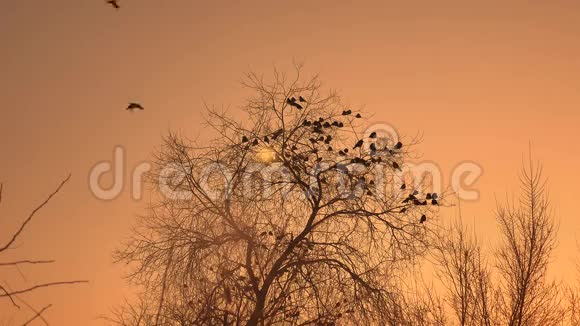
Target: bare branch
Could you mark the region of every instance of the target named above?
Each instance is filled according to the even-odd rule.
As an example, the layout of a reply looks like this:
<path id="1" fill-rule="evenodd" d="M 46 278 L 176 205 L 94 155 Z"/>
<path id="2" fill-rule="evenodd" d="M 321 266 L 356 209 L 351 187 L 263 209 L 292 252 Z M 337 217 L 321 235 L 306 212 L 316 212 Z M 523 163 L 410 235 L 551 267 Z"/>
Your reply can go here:
<path id="1" fill-rule="evenodd" d="M 28 224 L 32 219 L 37 211 L 38 211 L 48 203 L 53 196 L 57 194 L 64 185 L 70 179 L 71 175 L 69 174 L 60 184 L 55 191 L 50 194 L 45 201 L 35 208 L 29 215 L 12 237 L 4 246 L 0 247 L 0 252 L 4 251 L 12 245 Z"/>

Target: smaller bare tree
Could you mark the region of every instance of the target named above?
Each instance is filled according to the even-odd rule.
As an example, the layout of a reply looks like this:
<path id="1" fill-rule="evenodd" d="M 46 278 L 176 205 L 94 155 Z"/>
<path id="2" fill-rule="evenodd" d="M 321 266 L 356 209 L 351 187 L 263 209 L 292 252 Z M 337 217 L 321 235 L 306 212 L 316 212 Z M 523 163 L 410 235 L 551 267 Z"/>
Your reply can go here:
<path id="1" fill-rule="evenodd" d="M 447 288 L 448 295 L 446 300 L 460 325 L 493 325 L 497 324 L 494 311 L 495 304 L 494 299 L 494 292 L 491 286 L 491 274 L 479 243 L 476 237 L 471 235 L 464 226 L 460 217 L 448 231 L 440 235 L 438 243 L 435 247 L 434 254 L 438 266 L 437 276 Z"/>
<path id="2" fill-rule="evenodd" d="M 528 164 L 523 166 L 520 178 L 522 193 L 518 205 L 510 204 L 498 205 L 497 216 L 501 234 L 502 242 L 497 253 L 497 267 L 501 281 L 501 301 L 498 305 L 502 318 L 502 324 L 513 326 L 530 325 L 557 325 L 561 324 L 565 315 L 561 303 L 561 295 L 557 284 L 547 280 L 547 272 L 552 253 L 556 246 L 557 226 L 551 210 L 546 188 L 546 183 L 542 175 L 542 169 L 534 164 L 530 158 Z"/>

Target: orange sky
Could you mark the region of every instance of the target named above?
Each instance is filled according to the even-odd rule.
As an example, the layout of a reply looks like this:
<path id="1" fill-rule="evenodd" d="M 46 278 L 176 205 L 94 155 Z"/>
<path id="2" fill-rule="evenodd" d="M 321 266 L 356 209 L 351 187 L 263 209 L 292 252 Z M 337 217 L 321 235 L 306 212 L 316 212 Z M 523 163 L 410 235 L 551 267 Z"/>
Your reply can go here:
<path id="1" fill-rule="evenodd" d="M 100 201 L 90 193 L 87 180 L 92 165 L 112 158 L 113 147 L 120 144 L 126 149 L 128 170 L 147 159 L 169 129 L 176 129 L 193 136 L 203 134 L 200 122 L 204 103 L 237 108 L 245 93 L 238 84 L 244 72 L 270 73 L 274 65 L 286 70 L 294 58 L 306 63 L 306 73 L 319 73 L 326 86 L 340 90 L 347 103 L 363 106 L 375 115 L 373 121 L 390 123 L 405 135 L 423 134 L 423 141 L 417 148 L 424 158 L 440 165 L 447 181 L 454 165 L 469 159 L 483 166 L 484 174 L 476 184 L 482 196 L 478 201 L 461 204 L 465 219 L 477 225 L 481 240 L 492 245 L 495 238 L 494 202 L 515 191 L 520 162 L 531 140 L 535 158 L 543 161 L 554 205 L 560 219 L 560 246 L 555 256 L 557 277 L 571 277 L 579 224 L 575 204 L 579 176 L 580 152 L 576 151 L 580 118 L 580 1 L 351 1 L 263 1 L 119 0 L 122 7 L 117 13 L 99 0 L 37 1 L 5 1 L 0 12 L 0 178 L 5 184 L 4 204 L 0 207 L 0 240 L 71 171 L 73 178 L 58 197 L 34 220 L 12 257 L 57 259 L 57 264 L 46 268 L 25 267 L 22 271 L 28 282 L 67 279 L 90 279 L 90 285 L 44 290 L 23 298 L 38 308 L 44 303 L 55 304 L 45 315 L 55 325 L 102 325 L 97 317 L 130 293 L 121 278 L 123 267 L 112 264 L 111 252 L 129 233 L 129 226 L 136 215 L 144 212 L 145 201 L 132 201 L 128 186 L 116 201 Z M 16 270 L 2 270 L 0 276 L 15 285 L 24 283 Z M 143 103 L 147 110 L 131 114 L 123 109 L 131 99 Z M 6 304 L 0 303 L 0 325 L 14 322 Z M 455 215 L 453 210 L 442 211 L 442 219 Z"/>

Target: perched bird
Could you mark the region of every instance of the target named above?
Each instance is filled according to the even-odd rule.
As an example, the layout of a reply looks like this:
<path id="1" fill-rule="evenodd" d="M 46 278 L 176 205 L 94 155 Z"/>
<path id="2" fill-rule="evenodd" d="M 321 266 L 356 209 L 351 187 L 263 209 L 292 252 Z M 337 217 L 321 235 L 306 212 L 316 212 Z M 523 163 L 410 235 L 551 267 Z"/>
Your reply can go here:
<path id="1" fill-rule="evenodd" d="M 311 126 L 312 123 L 310 121 L 306 120 L 304 120 L 302 124 L 304 126 Z"/>
<path id="2" fill-rule="evenodd" d="M 252 143 L 253 146 L 257 146 L 259 142 L 258 143 L 258 139 L 254 139 L 254 141 Z"/>
<path id="3" fill-rule="evenodd" d="M 438 201 L 436 199 L 432 199 L 431 204 L 434 205 L 438 205 Z"/>
<path id="4" fill-rule="evenodd" d="M 400 188 L 401 190 L 405 190 L 406 189 L 406 185 L 407 184 L 403 183 Z"/>
<path id="5" fill-rule="evenodd" d="M 339 152 L 338 150 L 338 154 L 342 156 L 345 156 L 346 155 L 344 151 L 340 150 Z"/>
<path id="6" fill-rule="evenodd" d="M 121 7 L 118 5 L 118 1 L 116 0 L 107 0 L 106 3 L 111 5 L 113 8 L 118 9 Z"/>
<path id="7" fill-rule="evenodd" d="M 349 115 L 353 112 L 350 110 L 344 110 L 342 113 L 343 116 Z"/>
<path id="8" fill-rule="evenodd" d="M 357 113 L 355 117 L 358 118 L 362 118 L 362 115 L 359 113 Z"/>
<path id="9" fill-rule="evenodd" d="M 369 138 L 376 138 L 377 137 L 377 133 L 376 132 L 372 132 L 369 136 Z"/>
<path id="10" fill-rule="evenodd" d="M 432 199 L 436 199 L 434 200 L 438 199 L 438 197 L 437 193 L 433 193 L 432 195 Z"/>
<path id="11" fill-rule="evenodd" d="M 398 163 L 397 162 L 393 162 L 392 165 L 393 168 L 399 170 L 401 169 Z"/>
<path id="12" fill-rule="evenodd" d="M 329 151 L 333 151 L 333 149 L 330 145 L 327 149 Z"/>
<path id="13" fill-rule="evenodd" d="M 423 224 L 426 220 L 426 215 L 423 214 L 420 219 L 420 222 L 419 223 Z"/>
<path id="14" fill-rule="evenodd" d="M 428 200 L 431 200 L 432 198 L 432 197 L 431 193 L 427 193 L 425 198 Z"/>
<path id="15" fill-rule="evenodd" d="M 326 128 L 330 128 L 331 126 L 332 125 L 328 122 L 324 122 L 323 127 Z"/>
<path id="16" fill-rule="evenodd" d="M 269 139 L 268 136 L 264 136 L 263 140 L 265 143 L 269 143 Z"/>
<path id="17" fill-rule="evenodd" d="M 299 104 L 297 103 L 293 103 L 293 105 L 291 106 L 293 106 L 300 110 L 304 108 Z"/>
<path id="18" fill-rule="evenodd" d="M 377 150 L 376 145 L 375 143 L 371 143 L 369 147 L 371 151 L 375 151 Z"/>
<path id="19" fill-rule="evenodd" d="M 331 134 L 330 136 L 329 134 L 324 141 L 327 145 L 328 144 L 331 142 L 332 138 Z"/>
<path id="20" fill-rule="evenodd" d="M 249 139 L 245 136 L 242 137 L 242 142 L 244 143 L 249 141 Z"/>
<path id="21" fill-rule="evenodd" d="M 405 208 L 407 207 L 405 207 L 401 209 L 399 213 L 405 213 L 407 209 Z"/>
<path id="22" fill-rule="evenodd" d="M 353 149 L 355 149 L 361 147 L 362 147 L 362 146 L 364 142 L 362 139 L 360 140 L 354 145 Z"/>
<path id="23" fill-rule="evenodd" d="M 136 109 L 143 110 L 144 110 L 143 106 L 138 103 L 131 102 L 126 109 L 131 111 Z"/>
<path id="24" fill-rule="evenodd" d="M 402 148 L 402 144 L 400 141 L 398 142 L 397 143 L 394 147 L 396 149 L 400 149 Z"/>
<path id="25" fill-rule="evenodd" d="M 301 96 L 299 96 L 299 101 L 302 102 L 306 102 L 306 100 Z"/>
<path id="26" fill-rule="evenodd" d="M 286 103 L 291 105 L 292 104 L 297 100 L 293 97 L 291 98 L 287 98 Z"/>

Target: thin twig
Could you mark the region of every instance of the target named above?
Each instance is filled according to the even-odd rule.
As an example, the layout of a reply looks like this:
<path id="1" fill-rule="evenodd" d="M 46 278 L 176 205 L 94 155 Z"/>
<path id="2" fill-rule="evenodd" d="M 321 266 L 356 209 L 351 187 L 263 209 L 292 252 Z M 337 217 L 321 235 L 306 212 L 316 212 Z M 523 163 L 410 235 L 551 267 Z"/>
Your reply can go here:
<path id="1" fill-rule="evenodd" d="M 43 308 L 30 319 L 23 324 L 23 326 L 26 326 L 37 318 L 41 317 L 42 313 L 43 313 L 53 305 L 51 304 L 50 304 Z"/>
<path id="2" fill-rule="evenodd" d="M 71 175 L 69 174 L 66 179 L 62 181 L 55 191 L 49 195 L 45 201 L 34 209 L 28 217 L 21 225 L 17 232 L 13 235 L 11 240 L 4 246 L 0 248 L 0 252 L 4 251 L 5 250 L 11 246 L 22 232 L 26 226 L 32 219 L 36 212 L 38 211 L 48 203 L 53 196 L 57 194 L 64 185 L 70 179 Z"/>
<path id="3" fill-rule="evenodd" d="M 46 264 L 53 263 L 56 261 L 54 260 L 21 260 L 23 261 L 6 262 L 4 263 L 0 262 L 0 267 L 7 266 L 14 266 L 24 264 Z"/>
<path id="4" fill-rule="evenodd" d="M 78 280 L 76 281 L 71 281 L 55 282 L 40 284 L 26 289 L 14 291 L 5 294 L 1 294 L 0 297 L 10 297 L 11 295 L 15 295 L 30 292 L 37 289 L 47 287 L 58 285 L 65 285 L 83 283 L 87 283 L 90 281 L 86 280 Z"/>

